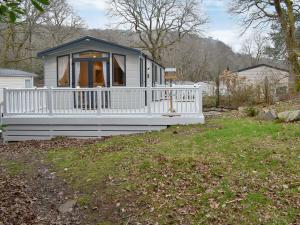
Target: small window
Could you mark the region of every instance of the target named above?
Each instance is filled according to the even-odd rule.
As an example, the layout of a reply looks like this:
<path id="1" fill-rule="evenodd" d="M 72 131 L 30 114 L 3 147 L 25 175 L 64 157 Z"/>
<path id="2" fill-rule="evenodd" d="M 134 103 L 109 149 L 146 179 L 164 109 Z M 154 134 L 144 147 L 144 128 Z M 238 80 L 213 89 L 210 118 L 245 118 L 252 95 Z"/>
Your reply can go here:
<path id="1" fill-rule="evenodd" d="M 143 87 L 144 85 L 144 68 L 143 59 L 140 59 L 140 86 Z"/>
<path id="2" fill-rule="evenodd" d="M 125 56 L 121 55 L 113 54 L 113 60 L 112 58 L 113 64 L 113 86 L 125 86 L 126 84 L 126 69 L 125 60 Z"/>
<path id="3" fill-rule="evenodd" d="M 162 79 L 162 75 L 163 77 L 162 72 L 162 68 L 160 68 L 160 84 L 162 85 L 163 84 Z"/>
<path id="4" fill-rule="evenodd" d="M 157 68 L 158 70 L 157 65 L 155 65 L 154 69 L 155 81 L 156 85 L 158 81 L 158 77 Z"/>
<path id="5" fill-rule="evenodd" d="M 288 93 L 288 89 L 287 86 L 283 86 L 281 87 L 277 87 L 276 90 L 276 94 L 277 96 L 284 95 Z"/>
<path id="6" fill-rule="evenodd" d="M 32 87 L 31 80 L 32 79 L 25 79 L 25 88 L 31 88 Z"/>
<path id="7" fill-rule="evenodd" d="M 65 55 L 67 56 L 61 56 L 57 58 L 57 86 L 60 87 L 69 87 L 70 85 L 70 76 L 69 59 L 70 61 L 69 55 Z"/>
<path id="8" fill-rule="evenodd" d="M 110 56 L 107 54 L 109 53 L 104 52 L 96 51 L 87 51 L 79 53 L 73 55 L 74 58 L 101 58 Z"/>
<path id="9" fill-rule="evenodd" d="M 154 88 L 155 84 L 155 75 L 154 71 L 155 67 L 154 68 L 154 63 L 152 63 L 152 85 Z"/>

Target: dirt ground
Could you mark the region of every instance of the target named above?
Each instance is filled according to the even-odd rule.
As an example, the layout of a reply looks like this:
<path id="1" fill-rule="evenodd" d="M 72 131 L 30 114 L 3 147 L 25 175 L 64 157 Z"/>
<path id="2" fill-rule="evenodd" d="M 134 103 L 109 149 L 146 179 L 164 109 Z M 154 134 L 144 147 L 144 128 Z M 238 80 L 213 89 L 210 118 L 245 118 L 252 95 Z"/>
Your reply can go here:
<path id="1" fill-rule="evenodd" d="M 55 224 L 59 225 L 62 224 L 67 225 L 84 224 L 84 211 L 77 205 L 73 208 L 72 212 L 64 213 L 59 212 L 58 208 L 69 199 L 76 199 L 76 193 L 69 189 L 63 180 L 56 178 L 55 173 L 51 173 L 50 167 L 38 156 L 49 149 L 70 147 L 74 146 L 78 147 L 91 144 L 99 140 L 80 140 L 58 139 L 52 141 L 34 141 L 5 144 L 0 143 L 0 225 L 12 225 Z M 26 166 L 30 164 L 30 168 Z"/>

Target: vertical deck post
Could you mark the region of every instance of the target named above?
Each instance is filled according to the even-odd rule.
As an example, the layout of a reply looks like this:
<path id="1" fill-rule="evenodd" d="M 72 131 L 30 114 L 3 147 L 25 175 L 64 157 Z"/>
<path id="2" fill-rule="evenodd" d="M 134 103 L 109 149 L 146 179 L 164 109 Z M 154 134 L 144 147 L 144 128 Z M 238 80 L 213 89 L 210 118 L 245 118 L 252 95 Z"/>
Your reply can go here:
<path id="1" fill-rule="evenodd" d="M 2 112 L 4 117 L 5 115 L 6 117 L 7 111 L 7 102 L 8 104 L 7 97 L 7 89 L 5 88 L 3 88 L 3 112 Z M 1 114 L 0 116 L 1 118 Z"/>
<path id="2" fill-rule="evenodd" d="M 49 112 L 49 115 L 53 115 L 53 89 L 51 86 L 49 89 L 48 87 L 47 96 L 47 104 Z"/>
<path id="3" fill-rule="evenodd" d="M 98 86 L 97 89 L 97 112 L 99 116 L 101 114 L 102 106 L 102 101 L 101 90 L 101 86 Z"/>
<path id="4" fill-rule="evenodd" d="M 203 86 L 199 85 L 198 90 L 199 94 L 198 92 L 199 99 L 198 104 L 199 102 L 199 113 L 202 114 L 203 112 L 202 113 L 203 109 L 202 110 L 203 105 L 202 92 L 202 87 Z"/>
<path id="5" fill-rule="evenodd" d="M 151 86 L 148 86 L 147 89 L 147 114 L 150 115 L 151 115 L 151 100 L 150 100 L 152 96 L 152 95 L 151 91 L 152 93 Z"/>

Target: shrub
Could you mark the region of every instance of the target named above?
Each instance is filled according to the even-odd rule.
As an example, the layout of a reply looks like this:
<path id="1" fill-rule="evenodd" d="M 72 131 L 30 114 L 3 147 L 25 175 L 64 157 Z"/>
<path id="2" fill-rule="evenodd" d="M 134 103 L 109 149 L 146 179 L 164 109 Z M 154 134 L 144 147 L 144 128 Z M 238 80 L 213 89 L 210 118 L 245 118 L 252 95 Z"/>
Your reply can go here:
<path id="1" fill-rule="evenodd" d="M 216 107 L 216 98 L 218 97 L 214 96 L 208 96 L 204 95 L 203 98 L 203 107 L 205 108 L 209 108 Z"/>
<path id="2" fill-rule="evenodd" d="M 254 117 L 258 115 L 259 111 L 257 108 L 251 106 L 246 108 L 245 107 L 244 111 L 246 115 L 250 117 Z"/>

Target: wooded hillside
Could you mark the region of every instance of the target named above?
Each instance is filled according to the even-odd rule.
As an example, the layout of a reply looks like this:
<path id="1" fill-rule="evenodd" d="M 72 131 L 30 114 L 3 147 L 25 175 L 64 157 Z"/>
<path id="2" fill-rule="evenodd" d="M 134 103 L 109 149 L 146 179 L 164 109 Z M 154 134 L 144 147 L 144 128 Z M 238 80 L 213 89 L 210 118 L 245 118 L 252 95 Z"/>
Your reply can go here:
<path id="1" fill-rule="evenodd" d="M 251 57 L 233 52 L 231 48 L 222 42 L 209 38 L 202 38 L 198 36 L 187 36 L 180 42 L 176 44 L 163 53 L 162 62 L 166 67 L 177 67 L 180 79 L 185 80 L 199 81 L 204 80 L 212 80 L 222 71 L 228 67 L 232 70 L 243 68 L 251 65 Z M 44 49 L 84 36 L 88 35 L 132 47 L 138 46 L 139 41 L 133 32 L 117 30 L 79 29 L 66 38 L 62 38 L 62 42 L 56 42 L 49 31 L 46 26 L 40 26 L 36 28 L 30 39 L 25 41 L 22 45 L 22 36 L 26 35 L 20 28 L 12 38 L 7 38 L 10 29 L 5 29 L 5 25 L 2 25 L 0 46 L 1 52 L 1 67 L 19 69 L 36 73 L 40 75 L 41 80 L 43 77 L 43 72 L 42 59 L 36 58 L 36 53 Z"/>
<path id="2" fill-rule="evenodd" d="M 65 0 L 52 0 L 43 13 L 31 6 L 30 0 L 24 0 L 21 5 L 24 13 L 15 23 L 3 22 L 0 26 L 0 67 L 7 68 L 19 69 L 35 73 L 39 75 L 39 84 L 43 84 L 43 72 L 42 59 L 36 58 L 37 52 L 87 35 L 135 48 L 143 46 L 139 33 L 133 30 L 130 31 L 110 29 L 103 30 L 95 29 L 88 29 L 84 22 L 74 11 L 71 5 Z M 278 65 L 263 53 L 265 47 L 260 38 L 254 38 L 259 49 L 255 49 L 252 42 L 246 43 L 241 53 L 236 53 L 228 46 L 222 42 L 209 38 L 204 38 L 205 30 L 203 36 L 192 32 L 185 35 L 171 45 L 168 45 L 159 50 L 159 59 L 162 64 L 167 67 L 177 67 L 178 75 L 181 80 L 197 81 L 214 80 L 225 69 L 235 70 L 261 63 L 265 63 L 274 64 L 280 67 L 285 66 L 281 63 Z M 172 29 L 166 38 L 166 42 L 177 34 Z M 143 48 L 151 51 L 151 48 Z M 148 55 L 154 55 L 150 51 Z M 205 18 L 203 18 L 202 22 L 205 23 Z"/>

